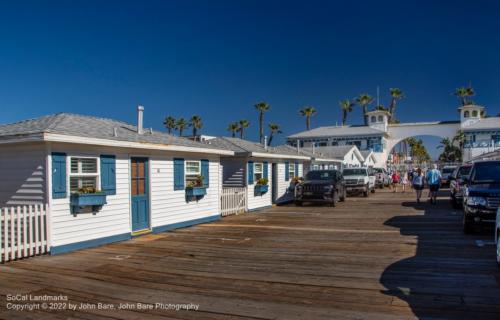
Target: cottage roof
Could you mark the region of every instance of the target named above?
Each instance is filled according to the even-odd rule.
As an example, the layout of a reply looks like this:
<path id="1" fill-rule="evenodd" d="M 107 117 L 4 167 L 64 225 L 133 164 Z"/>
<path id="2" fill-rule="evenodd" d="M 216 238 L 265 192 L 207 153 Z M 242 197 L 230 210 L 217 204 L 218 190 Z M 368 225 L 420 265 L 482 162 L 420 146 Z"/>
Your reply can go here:
<path id="1" fill-rule="evenodd" d="M 145 129 L 143 134 L 138 134 L 136 126 L 128 123 L 117 120 L 77 114 L 67 113 L 59 113 L 9 124 L 0 125 L 0 142 L 37 141 L 52 141 L 71 142 L 89 144 L 96 143 L 100 145 L 125 146 L 132 146 L 125 143 L 133 143 L 133 147 L 150 149 L 153 145 L 166 146 L 183 147 L 185 151 L 197 151 L 191 148 L 197 148 L 200 152 L 230 154 L 225 150 L 215 146 L 211 146 L 185 138 L 176 136 L 162 132 Z M 121 142 L 112 144 L 108 141 Z M 67 137 L 73 137 L 76 139 L 70 139 Z"/>
<path id="2" fill-rule="evenodd" d="M 384 135 L 386 132 L 367 126 L 323 126 L 325 127 L 320 127 L 306 131 L 301 132 L 287 137 L 290 139 L 311 138 L 323 137 L 346 136 L 372 135 Z"/>
<path id="3" fill-rule="evenodd" d="M 256 157 L 283 158 L 309 160 L 309 157 L 303 154 L 297 153 L 296 149 L 283 148 L 283 146 L 277 147 L 269 147 L 265 148 L 262 144 L 238 138 L 228 137 L 217 137 L 217 138 L 206 140 L 205 143 L 211 146 L 216 146 L 223 149 L 233 151 L 237 155 L 244 155 Z"/>

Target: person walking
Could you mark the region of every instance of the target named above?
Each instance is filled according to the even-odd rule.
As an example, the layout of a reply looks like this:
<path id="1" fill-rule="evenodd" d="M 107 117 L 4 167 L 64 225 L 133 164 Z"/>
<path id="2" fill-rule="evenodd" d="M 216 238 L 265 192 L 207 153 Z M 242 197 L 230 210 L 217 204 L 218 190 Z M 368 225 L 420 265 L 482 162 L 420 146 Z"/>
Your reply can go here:
<path id="1" fill-rule="evenodd" d="M 432 168 L 432 170 L 428 171 L 427 176 L 427 180 L 429 185 L 430 195 L 430 202 L 434 204 L 438 203 L 437 202 L 436 200 L 440 185 L 441 177 L 441 172 L 437 169 L 437 165 L 433 163 Z"/>
<path id="2" fill-rule="evenodd" d="M 415 191 L 416 191 L 416 195 L 417 203 L 420 203 L 420 199 L 422 195 L 422 191 L 424 188 L 424 176 L 421 168 L 418 168 L 416 172 L 416 173 L 413 174 L 412 185 Z"/>
<path id="3" fill-rule="evenodd" d="M 402 192 L 405 193 L 406 191 L 406 187 L 408 183 L 408 178 L 407 173 L 405 170 L 402 174 L 401 178 Z"/>
<path id="4" fill-rule="evenodd" d="M 396 193 L 397 191 L 397 187 L 400 181 L 400 176 L 398 171 L 396 170 L 395 170 L 392 175 L 392 180 L 393 192 Z"/>

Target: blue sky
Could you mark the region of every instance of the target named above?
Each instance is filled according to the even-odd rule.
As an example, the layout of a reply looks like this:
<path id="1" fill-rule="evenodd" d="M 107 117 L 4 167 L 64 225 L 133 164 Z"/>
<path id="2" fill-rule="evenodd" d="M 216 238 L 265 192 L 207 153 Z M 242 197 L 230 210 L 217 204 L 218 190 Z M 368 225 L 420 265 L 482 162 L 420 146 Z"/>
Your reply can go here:
<path id="1" fill-rule="evenodd" d="M 342 118 L 337 101 L 366 92 L 376 95 L 376 85 L 380 86 L 382 103 L 388 105 L 388 87 L 399 87 L 407 94 L 396 112 L 402 122 L 458 119 L 457 101 L 451 94 L 456 87 L 472 83 L 478 93 L 474 100 L 486 106 L 489 114 L 500 114 L 500 58 L 500 2 L 494 1 L 193 1 L 29 1 L 0 3 L 0 124 L 62 111 L 109 117 L 135 123 L 135 108 L 138 103 L 146 106 L 145 124 L 161 130 L 163 118 L 168 115 L 188 118 L 194 114 L 201 115 L 205 124 L 201 133 L 223 135 L 229 122 L 244 118 L 250 120 L 249 138 L 257 139 L 257 114 L 252 106 L 263 99 L 272 105 L 266 120 L 281 124 L 285 135 L 301 131 L 305 125 L 297 110 L 309 104 L 319 109 L 312 126 L 333 125 Z M 359 107 L 349 117 L 350 124 L 362 122 Z"/>

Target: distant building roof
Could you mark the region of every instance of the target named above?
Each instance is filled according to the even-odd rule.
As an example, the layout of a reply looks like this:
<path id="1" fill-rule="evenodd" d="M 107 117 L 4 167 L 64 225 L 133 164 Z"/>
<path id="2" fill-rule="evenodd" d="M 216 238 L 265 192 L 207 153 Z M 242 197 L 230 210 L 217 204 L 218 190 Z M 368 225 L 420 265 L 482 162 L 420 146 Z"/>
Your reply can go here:
<path id="1" fill-rule="evenodd" d="M 289 139 L 300 138 L 327 137 L 340 136 L 370 135 L 383 135 L 386 133 L 384 131 L 375 129 L 368 126 L 327 126 L 323 127 L 319 127 L 311 130 L 305 131 L 292 135 L 288 136 Z"/>
<path id="2" fill-rule="evenodd" d="M 116 120 L 91 116 L 68 113 L 58 113 L 51 115 L 43 116 L 38 118 L 26 120 L 10 124 L 0 125 L 0 141 L 10 140 L 14 141 L 32 136 L 37 136 L 42 137 L 43 134 L 54 134 L 87 138 L 101 139 L 125 142 L 133 142 L 147 144 L 153 144 L 185 147 L 192 148 L 201 148 L 200 153 L 205 149 L 218 150 L 223 151 L 223 149 L 190 140 L 190 139 L 175 136 L 162 132 L 145 129 L 143 134 L 137 133 L 137 126 Z"/>
<path id="3" fill-rule="evenodd" d="M 218 138 L 208 139 L 203 142 L 207 145 L 214 146 L 227 150 L 233 151 L 237 155 L 242 155 L 258 157 L 284 158 L 303 159 L 305 160 L 310 157 L 303 154 L 298 153 L 296 149 L 292 148 L 291 149 L 284 146 L 276 147 L 269 147 L 265 148 L 262 144 L 238 138 L 228 137 L 216 137 Z"/>
<path id="4" fill-rule="evenodd" d="M 491 117 L 487 118 L 482 118 L 477 122 L 473 124 L 463 128 L 464 131 L 479 130 L 493 129 L 500 130 L 500 117 Z"/>

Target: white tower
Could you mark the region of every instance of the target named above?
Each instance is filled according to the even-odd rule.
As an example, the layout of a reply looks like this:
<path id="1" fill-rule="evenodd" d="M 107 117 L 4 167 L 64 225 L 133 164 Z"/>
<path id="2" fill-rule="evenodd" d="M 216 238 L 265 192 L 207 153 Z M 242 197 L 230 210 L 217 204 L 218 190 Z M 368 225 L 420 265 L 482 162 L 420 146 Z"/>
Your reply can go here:
<path id="1" fill-rule="evenodd" d="M 388 126 L 388 121 L 390 113 L 388 111 L 382 110 L 374 110 L 367 113 L 368 121 L 368 125 L 372 128 L 387 132 Z"/>
<path id="2" fill-rule="evenodd" d="M 481 106 L 475 105 L 467 105 L 465 106 L 459 107 L 458 109 L 460 113 L 461 124 L 461 128 L 465 128 L 480 121 L 481 118 L 484 117 L 485 108 Z"/>

